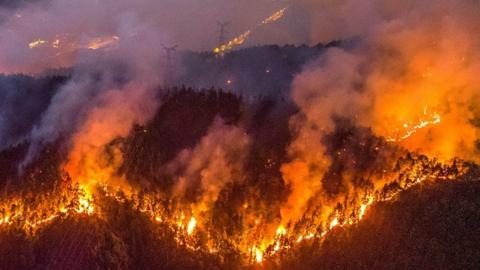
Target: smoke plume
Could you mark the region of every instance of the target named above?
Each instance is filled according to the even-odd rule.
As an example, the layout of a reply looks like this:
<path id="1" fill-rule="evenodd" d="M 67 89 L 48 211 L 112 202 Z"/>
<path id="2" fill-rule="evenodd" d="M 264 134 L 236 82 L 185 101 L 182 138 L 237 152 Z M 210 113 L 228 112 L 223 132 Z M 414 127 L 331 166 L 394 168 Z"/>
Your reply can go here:
<path id="1" fill-rule="evenodd" d="M 242 181 L 244 176 L 243 172 L 244 162 L 247 156 L 250 142 L 249 138 L 241 128 L 223 124 L 220 119 L 216 119 L 210 128 L 208 134 L 203 137 L 194 149 L 186 149 L 180 152 L 174 161 L 168 164 L 166 170 L 170 173 L 178 178 L 176 182 L 175 193 L 182 198 L 189 198 L 194 201 L 194 211 L 199 213 L 210 210 L 217 199 L 220 192 L 225 185 L 237 181 Z M 199 194 L 195 192 L 201 191 Z"/>
<path id="2" fill-rule="evenodd" d="M 253 26 L 274 10 L 279 8 L 283 4 L 255 0 L 230 1 L 224 0 L 194 1 L 190 0 L 165 1 L 143 0 L 138 1 L 116 0 L 99 1 L 95 0 L 75 1 L 50 0 L 22 4 L 15 11 L 0 8 L 0 15 L 4 18 L 0 23 L 0 73 L 39 73 L 46 69 L 69 67 L 86 53 L 99 48 L 109 48 L 117 44 L 129 44 L 133 48 L 128 52 L 133 52 L 139 44 L 149 45 L 148 51 L 161 51 L 161 44 L 168 46 L 178 44 L 182 49 L 209 50 L 213 49 L 218 44 L 217 21 L 230 22 L 227 39 Z M 160 36 L 165 37 L 154 43 L 149 42 L 149 38 Z M 257 37 L 257 42 L 268 40 L 268 37 Z"/>
<path id="3" fill-rule="evenodd" d="M 300 218 L 300 209 L 317 193 L 326 192 L 321 181 L 331 160 L 326 156 L 322 138 L 331 132 L 335 124 L 332 119 L 338 117 L 348 118 L 359 126 L 370 128 L 378 136 L 413 151 L 421 152 L 445 161 L 456 157 L 478 161 L 479 157 L 476 142 L 479 137 L 479 127 L 474 125 L 478 115 L 479 94 L 478 90 L 479 78 L 475 75 L 480 69 L 477 61 L 480 42 L 477 33 L 479 29 L 479 4 L 472 1 L 437 1 L 433 4 L 429 1 L 371 1 L 306 1 L 301 4 L 311 7 L 313 14 L 311 37 L 315 42 L 333 39 L 355 39 L 355 47 L 348 49 L 334 49 L 305 68 L 304 72 L 296 77 L 292 90 L 293 99 L 300 109 L 300 113 L 291 119 L 291 126 L 296 138 L 289 148 L 291 162 L 283 165 L 282 170 L 286 183 L 291 186 L 291 194 L 282 212 L 283 218 L 289 221 Z"/>

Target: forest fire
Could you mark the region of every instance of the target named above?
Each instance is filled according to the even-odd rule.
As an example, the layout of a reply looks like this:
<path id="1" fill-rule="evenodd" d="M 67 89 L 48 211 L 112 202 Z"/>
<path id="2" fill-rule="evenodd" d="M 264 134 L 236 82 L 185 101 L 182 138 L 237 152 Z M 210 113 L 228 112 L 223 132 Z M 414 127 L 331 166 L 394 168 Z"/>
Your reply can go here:
<path id="1" fill-rule="evenodd" d="M 93 215 L 94 213 L 93 198 L 86 193 L 84 189 L 77 185 L 75 186 L 68 186 L 65 191 L 51 195 L 57 197 L 52 200 L 43 202 L 38 200 L 33 200 L 35 203 L 24 201 L 20 198 L 13 198 L 5 202 L 1 203 L 0 213 L 2 216 L 0 219 L 0 225 L 9 225 L 21 228 L 30 233 L 35 233 L 41 225 L 46 225 L 58 218 L 64 216 L 80 214 Z"/>
<path id="2" fill-rule="evenodd" d="M 219 46 L 213 49 L 214 54 L 223 54 L 233 49 L 238 46 L 242 45 L 248 38 L 251 34 L 251 33 L 255 31 L 259 28 L 274 22 L 280 19 L 284 16 L 286 11 L 288 8 L 288 6 L 277 11 L 273 14 L 271 15 L 253 28 L 249 30 L 246 31 L 237 37 L 234 38 L 226 43 Z"/>
<path id="3" fill-rule="evenodd" d="M 397 131 L 397 135 L 394 137 L 388 137 L 386 140 L 390 142 L 398 142 L 407 139 L 417 132 L 417 131 L 426 127 L 430 125 L 433 125 L 441 123 L 441 117 L 439 114 L 435 113 L 428 114 L 428 109 L 429 108 L 425 107 L 423 115 L 424 116 L 430 118 L 424 119 L 420 119 L 418 123 L 417 124 L 409 123 L 405 123 L 402 128 L 404 129 L 401 131 Z"/>
<path id="4" fill-rule="evenodd" d="M 187 234 L 190 235 L 194 232 L 197 222 L 195 218 L 193 216 L 188 223 L 187 228 Z"/>
<path id="5" fill-rule="evenodd" d="M 0 77 L 0 242 L 13 244 L 0 247 L 0 268 L 17 269 L 210 269 L 353 269 L 440 268 L 450 260 L 452 265 L 477 265 L 477 236 L 471 232 L 478 227 L 480 180 L 480 109 L 478 48 L 478 7 L 463 0 L 464 6 L 441 2 L 433 5 L 426 0 L 388 3 L 345 1 L 320 4 L 316 1 L 262 1 L 253 9 L 241 1 L 228 7 L 187 2 L 123 1 L 82 1 L 78 3 L 53 0 L 44 6 L 33 3 L 11 7 L 15 14 L 0 21 L 1 66 L 12 74 Z M 227 42 L 227 22 L 216 22 L 220 28 L 219 45 L 212 51 L 211 37 L 196 30 L 221 13 L 248 30 Z M 233 51 L 245 43 L 265 44 Z M 10 264 L 11 250 L 19 250 L 20 255 Z M 470 249 L 472 256 L 461 253 Z"/>
<path id="6" fill-rule="evenodd" d="M 49 41 L 42 39 L 32 41 L 27 45 L 31 49 L 38 49 L 42 46 L 49 46 L 52 48 L 59 50 L 78 50 L 83 49 L 96 50 L 106 48 L 114 45 L 119 42 L 119 37 L 114 35 L 113 36 L 109 36 L 93 38 L 88 41 L 89 42 L 83 43 L 79 43 L 70 41 L 66 38 L 64 39 L 56 38 L 51 41 Z"/>
<path id="7" fill-rule="evenodd" d="M 351 226 L 361 221 L 369 207 L 376 202 L 381 201 L 391 200 L 401 191 L 422 183 L 432 178 L 453 179 L 465 173 L 460 163 L 438 167 L 440 164 L 433 161 L 426 161 L 419 157 L 412 160 L 414 162 L 399 170 L 389 181 L 399 181 L 394 177 L 399 177 L 407 171 L 409 175 L 402 189 L 386 191 L 375 190 L 376 197 L 370 195 L 343 209 L 336 209 L 329 214 L 331 218 L 324 220 L 319 220 L 314 226 L 316 233 L 309 232 L 303 233 L 296 231 L 301 228 L 296 225 L 296 229 L 279 225 L 271 239 L 265 236 L 246 240 L 252 241 L 248 248 L 242 251 L 246 263 L 251 262 L 262 263 L 265 259 L 275 257 L 279 252 L 288 250 L 293 245 L 316 238 L 323 238 L 331 231 L 338 227 Z M 0 221 L 1 226 L 13 226 L 22 228 L 28 232 L 33 233 L 39 229 L 60 218 L 65 218 L 72 215 L 84 215 L 100 217 L 96 210 L 103 207 L 98 200 L 77 185 L 72 185 L 64 192 L 54 196 L 61 196 L 52 202 L 59 204 L 45 204 L 41 202 L 35 206 L 31 206 L 25 201 L 15 199 L 9 202 L 4 202 L 1 211 L 2 215 Z M 203 223 L 199 228 L 198 220 L 193 216 L 187 218 L 182 209 L 167 215 L 167 209 L 159 208 L 159 202 L 156 198 L 160 198 L 160 194 L 145 194 L 140 197 L 138 193 L 134 193 L 130 196 L 125 196 L 120 188 L 116 191 L 104 184 L 97 189 L 97 196 L 104 196 L 120 204 L 129 205 L 134 202 L 133 207 L 148 217 L 152 223 L 168 225 L 176 234 L 176 238 L 179 245 L 183 245 L 190 249 L 195 250 L 202 247 L 196 246 L 193 236 L 199 231 L 206 233 L 213 239 L 217 238 Z M 209 252 L 216 254 L 220 247 L 216 246 L 214 241 L 204 248 Z M 257 223 L 258 229 L 265 225 Z M 431 171 L 425 174 L 427 166 Z"/>
<path id="8" fill-rule="evenodd" d="M 113 45 L 119 41 L 119 37 L 117 36 L 110 36 L 112 37 L 96 38 L 94 39 L 89 42 L 88 43 L 85 47 L 88 49 L 92 50 L 96 50 L 104 48 Z"/>
<path id="9" fill-rule="evenodd" d="M 29 48 L 32 49 L 36 48 L 42 45 L 47 43 L 47 41 L 40 39 L 33 41 L 28 44 Z"/>

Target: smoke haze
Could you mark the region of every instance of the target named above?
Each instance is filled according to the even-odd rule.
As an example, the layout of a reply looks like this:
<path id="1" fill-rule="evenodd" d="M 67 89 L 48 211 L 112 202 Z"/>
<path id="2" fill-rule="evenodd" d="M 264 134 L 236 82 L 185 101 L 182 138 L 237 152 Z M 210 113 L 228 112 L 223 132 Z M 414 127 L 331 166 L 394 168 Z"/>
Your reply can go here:
<path id="1" fill-rule="evenodd" d="M 292 190 L 283 212 L 287 221 L 298 220 L 306 203 L 317 193 L 323 193 L 322 180 L 331 161 L 331 157 L 326 155 L 322 138 L 333 131 L 335 117 L 347 118 L 360 126 L 371 128 L 375 134 L 412 151 L 418 151 L 445 161 L 458 157 L 468 160 L 479 161 L 477 143 L 480 129 L 472 122 L 478 115 L 479 93 L 478 89 L 479 81 L 477 74 L 480 68 L 477 62 L 480 42 L 477 35 L 479 28 L 479 3 L 472 1 L 405 1 L 303 1 L 315 14 L 312 18 L 311 39 L 316 42 L 334 39 L 355 39 L 356 46 L 349 49 L 334 49 L 304 68 L 303 72 L 295 78 L 292 88 L 292 97 L 300 109 L 300 113 L 291 119 L 291 127 L 296 138 L 288 149 L 292 161 L 282 166 L 283 177 Z"/>
<path id="2" fill-rule="evenodd" d="M 66 167 L 70 173 L 88 182 L 90 169 L 78 164 L 88 163 L 94 167 L 103 147 L 117 137 L 128 135 L 131 125 L 148 121 L 160 103 L 155 94 L 156 88 L 166 80 L 165 59 L 161 46 L 177 44 L 183 49 L 209 50 L 217 44 L 217 21 L 230 21 L 229 37 L 253 27 L 278 8 L 288 7 L 285 19 L 251 37 L 247 45 L 266 42 L 315 44 L 335 40 L 350 40 L 353 44 L 348 48 L 330 49 L 326 54 L 304 66 L 302 73 L 297 75 L 292 85 L 291 97 L 301 111 L 290 120 L 292 134 L 295 138 L 288 150 L 290 161 L 281 167 L 284 180 L 292 192 L 281 212 L 286 220 L 297 220 L 310 199 L 322 191 L 322 180 L 331 163 L 322 138 L 332 132 L 336 126 L 333 117 L 347 118 L 357 125 L 371 129 L 375 135 L 414 151 L 425 153 L 444 161 L 456 157 L 478 161 L 477 143 L 479 132 L 474 120 L 478 115 L 478 59 L 479 4 L 473 1 L 396 1 L 358 0 L 326 1 L 301 0 L 297 1 L 228 1 L 222 0 L 200 1 L 95 1 L 67 1 L 51 0 L 23 4 L 2 9 L 2 22 L 0 26 L 0 71 L 11 73 L 39 73 L 49 69 L 73 67 L 71 78 L 55 93 L 41 117 L 30 121 L 31 132 L 23 130 L 19 136 L 28 138 L 31 143 L 25 164 L 32 160 L 41 146 L 63 135 L 70 139 L 71 152 Z M 11 128 L 5 119 L 12 114 L 6 106 L 2 111 L 2 147 L 16 141 L 8 136 Z M 205 141 L 179 159 L 192 161 L 201 157 L 208 159 L 211 155 L 202 155 L 208 148 Z M 218 131 L 210 130 L 211 137 L 226 128 L 217 125 Z M 3 90 L 8 98 L 14 90 L 9 87 Z M 199 168 L 187 168 L 185 174 L 190 175 Z"/>

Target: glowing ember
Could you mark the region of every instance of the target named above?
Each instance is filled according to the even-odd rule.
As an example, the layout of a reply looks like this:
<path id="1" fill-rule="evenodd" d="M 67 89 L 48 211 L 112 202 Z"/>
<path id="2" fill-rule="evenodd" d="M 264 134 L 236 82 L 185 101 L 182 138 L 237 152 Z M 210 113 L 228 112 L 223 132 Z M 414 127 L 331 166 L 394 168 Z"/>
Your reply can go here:
<path id="1" fill-rule="evenodd" d="M 75 42 L 70 42 L 61 40 L 58 38 L 56 38 L 50 42 L 44 39 L 40 39 L 30 42 L 28 45 L 30 49 L 35 49 L 41 47 L 39 46 L 50 44 L 51 47 L 55 49 L 60 49 L 64 48 L 68 50 L 74 50 L 83 49 L 96 50 L 109 47 L 115 45 L 120 40 L 118 36 L 108 36 L 106 37 L 100 37 L 94 38 L 90 40 L 85 44 L 78 44 Z"/>
<path id="2" fill-rule="evenodd" d="M 339 226 L 339 222 L 337 217 L 335 217 L 330 223 L 329 228 L 330 230 L 337 226 L 338 224 Z"/>
<path id="3" fill-rule="evenodd" d="M 50 201 L 46 200 L 39 200 L 37 204 L 32 205 L 27 203 L 19 198 L 15 198 L 10 201 L 0 204 L 0 225 L 14 225 L 27 230 L 28 231 L 34 233 L 39 226 L 47 224 L 63 216 L 67 216 L 77 214 L 82 214 L 93 215 L 94 213 L 93 199 L 91 195 L 85 192 L 84 188 L 78 187 L 71 187 L 61 193 L 53 195 L 63 198 L 60 200 L 54 200 Z M 18 207 L 12 208 L 11 206 L 15 205 Z"/>
<path id="4" fill-rule="evenodd" d="M 42 45 L 47 43 L 47 41 L 40 39 L 33 41 L 28 44 L 29 48 L 32 49 L 36 48 Z"/>
<path id="5" fill-rule="evenodd" d="M 282 225 L 280 225 L 277 230 L 276 233 L 277 236 L 281 236 L 286 234 L 286 230 L 284 226 Z"/>
<path id="6" fill-rule="evenodd" d="M 259 263 L 261 263 L 263 260 L 263 251 L 258 248 L 255 245 L 252 249 L 253 254 L 256 262 Z"/>
<path id="7" fill-rule="evenodd" d="M 10 222 L 10 218 L 9 216 L 5 216 L 5 217 L 0 219 L 0 225 L 5 224 L 9 224 Z"/>
<path id="8" fill-rule="evenodd" d="M 111 36 L 113 37 L 97 38 L 96 38 L 89 42 L 86 46 L 87 49 L 95 50 L 107 47 L 112 45 L 118 42 L 119 40 L 120 39 L 116 36 Z"/>
<path id="9" fill-rule="evenodd" d="M 60 48 L 60 40 L 58 39 L 54 40 L 52 43 L 52 47 L 57 49 Z"/>
<path id="10" fill-rule="evenodd" d="M 362 219 L 365 214 L 366 209 L 373 203 L 373 197 L 371 197 L 367 200 L 369 201 L 365 203 L 360 206 L 359 217 L 360 221 Z"/>
<path id="11" fill-rule="evenodd" d="M 190 235 L 192 234 L 197 224 L 197 222 L 195 218 L 196 217 L 192 217 L 189 222 L 187 226 L 187 234 Z"/>
<path id="12" fill-rule="evenodd" d="M 78 213 L 85 213 L 89 215 L 93 214 L 94 210 L 94 208 L 89 199 L 85 198 L 79 198 L 79 207 L 77 210 Z"/>
<path id="13" fill-rule="evenodd" d="M 386 138 L 387 141 L 392 142 L 397 142 L 402 141 L 410 137 L 414 134 L 419 130 L 431 125 L 439 124 L 441 121 L 441 117 L 438 113 L 434 113 L 428 114 L 427 112 L 427 108 L 425 108 L 423 114 L 424 116 L 430 118 L 428 119 L 422 119 L 416 124 L 408 123 L 404 123 L 403 126 L 403 130 L 401 131 L 397 131 L 397 135 L 395 136 Z"/>
<path id="14" fill-rule="evenodd" d="M 269 17 L 263 21 L 262 21 L 261 25 L 270 24 L 268 23 L 274 22 L 280 19 L 284 16 L 285 12 L 288 9 L 285 7 L 278 11 L 273 14 Z"/>
<path id="15" fill-rule="evenodd" d="M 229 41 L 225 44 L 221 45 L 221 46 L 214 49 L 214 53 L 219 54 L 225 53 L 226 51 L 231 50 L 235 47 L 243 44 L 250 35 L 251 34 L 251 30 L 247 30 L 247 31 L 243 33 L 239 36 Z"/>
<path id="16" fill-rule="evenodd" d="M 218 47 L 214 48 L 213 52 L 216 54 L 223 54 L 228 51 L 231 50 L 236 47 L 243 44 L 251 34 L 254 31 L 258 28 L 276 21 L 280 19 L 284 16 L 287 9 L 287 7 L 285 7 L 276 12 L 264 20 L 259 24 L 252 29 L 246 31 L 237 37 Z"/>

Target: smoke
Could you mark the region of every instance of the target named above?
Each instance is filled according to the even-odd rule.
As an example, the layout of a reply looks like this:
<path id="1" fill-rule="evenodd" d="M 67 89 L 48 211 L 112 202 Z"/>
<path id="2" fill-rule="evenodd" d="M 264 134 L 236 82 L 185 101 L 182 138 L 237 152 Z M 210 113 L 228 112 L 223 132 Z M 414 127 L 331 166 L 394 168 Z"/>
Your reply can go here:
<path id="1" fill-rule="evenodd" d="M 84 148 L 77 143 L 89 141 L 84 136 L 94 136 L 91 124 L 93 115 L 100 112 L 107 115 L 115 112 L 114 104 L 118 104 L 118 99 L 126 101 L 125 107 L 131 106 L 131 113 L 139 112 L 136 108 L 143 102 L 148 109 L 147 115 L 129 117 L 118 130 L 108 133 L 110 138 L 102 138 L 102 143 L 106 143 L 117 136 L 126 135 L 128 127 L 135 123 L 145 121 L 153 108 L 159 103 L 153 94 L 168 74 L 164 68 L 167 64 L 162 47 L 177 44 L 183 49 L 200 49 L 211 50 L 217 43 L 217 21 L 230 21 L 230 36 L 252 26 L 282 4 L 268 1 L 231 1 L 221 0 L 199 1 L 184 0 L 178 1 L 163 1 L 143 0 L 139 1 L 115 0 L 99 1 L 95 0 L 77 1 L 50 0 L 29 2 L 15 5 L 15 9 L 1 8 L 0 35 L 0 73 L 10 73 L 38 74 L 52 69 L 73 68 L 73 73 L 70 80 L 64 84 L 53 97 L 48 108 L 44 109 L 41 116 L 24 136 L 32 142 L 26 158 L 19 168 L 22 169 L 32 161 L 41 147 L 62 137 L 69 143 L 74 151 Z M 115 118 L 105 117 L 103 124 L 105 128 L 111 124 L 113 130 L 117 130 Z M 115 88 L 122 97 L 110 99 L 105 97 Z M 10 127 L 2 123 L 2 133 L 9 132 Z M 135 104 L 127 103 L 133 94 L 136 98 L 130 101 Z"/>
<path id="2" fill-rule="evenodd" d="M 371 129 L 374 134 L 409 150 L 421 152 L 442 160 L 458 157 L 478 161 L 478 105 L 479 65 L 477 61 L 480 42 L 478 37 L 480 4 L 474 1 L 400 1 L 360 0 L 324 1 L 300 0 L 291 4 L 286 19 L 309 26 L 305 33 L 290 36 L 291 29 L 283 24 L 286 40 L 307 38 L 313 44 L 335 40 L 355 40 L 354 47 L 347 49 L 332 49 L 320 58 L 307 65 L 292 85 L 292 97 L 300 112 L 289 121 L 295 139 L 288 148 L 290 161 L 280 169 L 291 193 L 281 211 L 284 221 L 294 221 L 299 219 L 314 197 L 328 195 L 323 181 L 332 161 L 323 139 L 336 128 L 334 117 L 347 118 L 357 125 Z M 228 1 L 224 0 L 194 1 L 112 0 L 52 1 L 20 5 L 13 13 L 1 12 L 5 18 L 0 26 L 0 71 L 11 73 L 39 73 L 52 68 L 73 67 L 72 77 L 52 98 L 49 106 L 28 135 L 31 144 L 24 166 L 32 160 L 41 146 L 65 135 L 70 150 L 65 169 L 86 184 L 111 178 L 121 159 L 118 149 L 105 150 L 115 138 L 127 135 L 132 124 L 147 122 L 160 102 L 156 97 L 157 87 L 166 77 L 164 54 L 160 46 L 177 44 L 186 49 L 211 49 L 217 44 L 215 32 L 217 21 L 231 20 L 231 35 L 247 30 L 286 3 L 282 1 Z M 183 151 L 168 168 L 180 176 L 177 192 L 193 199 L 203 209 L 214 202 L 222 187 L 236 178 L 236 171 L 241 172 L 243 153 L 248 144 L 241 131 L 217 123 L 195 149 Z M 201 183 L 205 195 L 189 194 L 195 183 Z M 266 32 L 257 42 L 269 40 Z M 330 206 L 336 199 L 321 202 Z M 227 144 L 226 137 L 239 144 Z"/>
<path id="3" fill-rule="evenodd" d="M 411 151 L 417 151 L 445 161 L 457 157 L 478 162 L 479 158 L 476 142 L 479 137 L 479 129 L 474 124 L 478 116 L 479 93 L 478 89 L 479 79 L 476 75 L 480 69 L 478 61 L 480 40 L 478 36 L 480 5 L 472 1 L 375 1 L 302 1 L 302 5 L 312 10 L 311 40 L 317 42 L 334 39 L 355 39 L 356 45 L 350 49 L 333 49 L 306 67 L 304 71 L 294 79 L 291 95 L 301 111 L 291 119 L 291 128 L 296 138 L 289 148 L 289 155 L 292 161 L 281 166 L 284 179 L 292 190 L 281 216 L 287 221 L 297 221 L 313 196 L 325 194 L 323 204 L 330 205 L 322 180 L 331 162 L 322 140 L 335 126 L 334 117 L 348 118 L 359 126 L 370 128 L 375 135 L 382 137 Z"/>
<path id="4" fill-rule="evenodd" d="M 194 210 L 198 213 L 213 209 L 213 205 L 217 199 L 220 192 L 224 186 L 235 181 L 242 181 L 244 176 L 244 162 L 247 156 L 250 143 L 250 139 L 242 128 L 224 125 L 220 119 L 216 119 L 210 128 L 208 132 L 193 149 L 186 149 L 180 152 L 176 158 L 166 166 L 167 172 L 177 177 L 175 193 L 182 198 L 188 198 L 194 202 Z"/>
<path id="5" fill-rule="evenodd" d="M 132 125 L 136 123 L 141 124 L 148 120 L 153 114 L 159 103 L 157 96 L 158 87 L 162 82 L 165 75 L 162 60 L 162 50 L 152 50 L 153 46 L 168 42 L 168 37 L 160 30 L 140 16 L 142 14 L 126 11 L 117 13 L 109 22 L 109 26 L 115 28 L 115 33 L 121 36 L 127 36 L 131 33 L 135 33 L 135 37 L 131 36 L 130 42 L 119 43 L 105 49 L 92 52 L 78 52 L 73 63 L 73 73 L 70 80 L 65 83 L 53 97 L 49 107 L 43 114 L 38 124 L 33 128 L 28 136 L 31 145 L 21 169 L 30 163 L 44 144 L 53 142 L 61 137 L 65 139 L 70 150 L 65 168 L 71 175 L 84 184 L 89 185 L 92 180 L 107 181 L 116 167 L 118 154 L 114 162 L 98 162 L 102 157 L 105 145 L 118 137 L 127 135 Z M 67 22 L 68 27 L 75 27 L 75 22 Z M 59 3 L 50 9 L 60 8 L 63 4 Z M 98 20 L 102 20 L 98 13 L 94 13 Z M 26 63 L 29 68 L 36 61 Z M 109 175 L 99 175 L 101 170 Z M 138 38 L 143 42 L 132 42 Z M 85 11 L 94 12 L 91 8 Z M 106 169 L 107 164 L 113 166 Z"/>
<path id="6" fill-rule="evenodd" d="M 112 105 L 120 105 L 117 99 L 123 99 L 126 104 L 120 107 L 125 108 L 137 106 L 151 109 L 150 103 L 156 102 L 155 95 L 156 89 L 164 76 L 161 66 L 161 52 L 148 50 L 149 44 L 155 44 L 163 41 L 164 37 L 160 34 L 142 37 L 144 43 L 121 44 L 109 50 L 99 52 L 94 55 L 86 54 L 77 60 L 71 79 L 62 86 L 52 99 L 50 106 L 42 116 L 40 123 L 33 128 L 30 135 L 31 146 L 25 164 L 33 159 L 39 147 L 46 143 L 54 142 L 61 135 L 67 138 L 72 135 L 83 132 L 92 133 L 86 129 L 82 131 L 81 127 L 89 127 L 83 124 L 90 116 L 91 112 L 100 108 L 107 116 L 110 112 L 104 109 L 119 110 Z M 134 17 L 130 16 L 125 18 L 118 27 L 119 31 L 129 31 L 129 29 L 147 29 L 151 26 L 142 24 Z M 138 119 L 143 119 L 143 117 L 133 115 L 122 124 L 130 126 Z M 118 94 L 124 97 L 108 98 L 113 88 L 118 90 Z M 104 122 L 105 128 L 110 124 L 114 130 L 117 123 Z M 131 113 L 141 111 L 132 109 Z M 111 141 L 115 138 L 112 133 Z"/>
<path id="7" fill-rule="evenodd" d="M 135 83 L 131 83 L 124 86 L 120 89 L 111 89 L 104 92 L 99 96 L 99 105 L 89 111 L 86 118 L 76 132 L 72 137 L 72 147 L 67 162 L 64 167 L 71 177 L 86 186 L 91 187 L 100 182 L 107 182 L 111 183 L 115 177 L 116 172 L 123 161 L 119 147 L 116 145 L 111 145 L 107 147 L 115 138 L 127 136 L 133 123 L 143 124 L 153 115 L 158 104 L 153 92 L 143 85 Z"/>
<path id="8" fill-rule="evenodd" d="M 1 13 L 4 19 L 0 26 L 0 72 L 9 73 L 39 73 L 46 69 L 69 67 L 85 54 L 91 52 L 95 46 L 90 46 L 96 41 L 105 41 L 114 36 L 118 38 L 118 44 L 133 46 L 148 44 L 149 51 L 161 51 L 161 44 L 169 46 L 177 44 L 183 49 L 202 50 L 211 50 L 218 44 L 217 21 L 230 21 L 227 39 L 253 26 L 283 4 L 268 1 L 248 0 L 237 1 L 221 0 L 197 1 L 189 0 L 165 1 L 143 0 L 138 1 L 118 0 L 99 1 L 95 0 L 75 1 L 49 0 L 24 4 L 14 11 L 5 10 Z M 160 43 L 148 43 L 144 38 L 160 35 L 164 37 Z M 42 41 L 30 49 L 29 42 Z M 263 41 L 269 37 L 258 37 L 258 42 Z M 130 24 L 132 20 L 136 20 L 135 25 Z"/>
<path id="9" fill-rule="evenodd" d="M 357 69 L 351 67 L 357 65 L 358 60 L 355 56 L 349 55 L 338 49 L 332 49 L 325 58 L 311 64 L 313 70 L 308 69 L 296 78 L 293 84 L 293 100 L 301 108 L 301 112 L 291 118 L 290 123 L 295 138 L 287 152 L 293 161 L 282 166 L 281 170 L 285 181 L 291 192 L 286 204 L 282 209 L 282 217 L 288 220 L 296 220 L 300 218 L 309 200 L 322 189 L 321 183 L 323 176 L 330 164 L 322 138 L 326 134 L 332 132 L 335 125 L 331 116 L 339 115 L 345 112 L 350 113 L 350 116 L 354 116 L 355 112 L 349 110 L 356 107 L 356 103 L 360 99 L 358 94 L 350 91 L 351 84 L 362 78 Z M 332 69 L 314 69 L 318 66 L 330 66 Z"/>
<path id="10" fill-rule="evenodd" d="M 57 77 L 41 78 L 36 79 L 24 76 L 0 76 L 0 150 L 10 146 L 21 142 L 28 134 L 34 125 L 40 120 L 40 116 L 47 108 L 59 85 L 63 83 L 65 79 Z"/>

